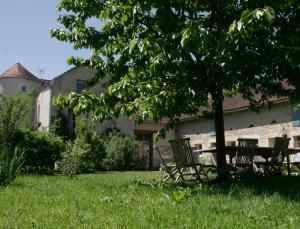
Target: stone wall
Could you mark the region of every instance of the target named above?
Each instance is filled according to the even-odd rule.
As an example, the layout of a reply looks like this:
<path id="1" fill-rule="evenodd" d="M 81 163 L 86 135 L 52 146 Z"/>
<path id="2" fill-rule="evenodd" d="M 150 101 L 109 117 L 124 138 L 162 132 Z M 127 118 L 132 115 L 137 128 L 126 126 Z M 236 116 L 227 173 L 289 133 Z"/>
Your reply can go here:
<path id="1" fill-rule="evenodd" d="M 225 141 L 229 144 L 237 140 L 237 138 L 259 138 L 259 145 L 268 147 L 269 143 L 268 139 L 278 136 L 282 136 L 282 134 L 286 134 L 291 137 L 300 135 L 300 131 L 299 127 L 293 127 L 291 120 L 291 108 L 289 102 L 281 102 L 283 103 L 274 104 L 271 110 L 264 108 L 258 113 L 248 110 L 238 110 L 224 113 Z M 193 146 L 202 145 L 202 149 L 207 149 L 214 146 L 212 145 L 216 142 L 214 132 L 209 133 L 209 121 L 205 120 L 193 120 L 189 121 L 185 121 L 178 124 L 177 128 L 178 138 L 187 137 L 191 138 L 191 145 Z"/>
<path id="2" fill-rule="evenodd" d="M 273 104 L 272 109 L 263 108 L 259 113 L 253 112 L 247 109 L 241 110 L 237 110 L 229 112 L 225 112 L 224 116 L 225 138 L 226 145 L 236 145 L 237 138 L 255 138 L 259 140 L 259 146 L 268 146 L 273 147 L 274 143 L 274 138 L 285 134 L 291 139 L 289 147 L 300 147 L 300 127 L 293 125 L 292 118 L 292 112 L 291 105 L 287 102 L 280 102 L 282 103 Z M 209 121 L 201 120 L 182 121 L 177 127 L 177 138 L 188 137 L 190 138 L 191 146 L 201 149 L 207 149 L 215 147 L 216 140 L 214 132 L 209 133 Z"/>

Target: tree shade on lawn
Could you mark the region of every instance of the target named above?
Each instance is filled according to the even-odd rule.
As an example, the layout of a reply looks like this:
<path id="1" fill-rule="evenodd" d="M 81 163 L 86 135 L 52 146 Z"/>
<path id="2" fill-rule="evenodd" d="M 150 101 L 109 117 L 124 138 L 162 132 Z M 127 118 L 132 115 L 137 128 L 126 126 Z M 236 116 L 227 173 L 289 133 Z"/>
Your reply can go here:
<path id="1" fill-rule="evenodd" d="M 0 225 L 4 228 L 118 228 L 140 229 L 145 228 L 269 228 L 297 228 L 300 222 L 299 214 L 300 208 L 300 177 L 263 177 L 259 179 L 249 179 L 211 184 L 194 184 L 190 186 L 180 186 L 171 182 L 160 183 L 162 172 L 109 172 L 111 173 L 90 174 L 76 176 L 72 179 L 62 176 L 19 176 L 14 183 L 6 188 L 0 188 Z"/>
<path id="2" fill-rule="evenodd" d="M 138 124 L 152 118 L 156 123 L 166 116 L 168 120 L 167 127 L 159 132 L 162 137 L 167 129 L 173 128 L 182 114 L 205 116 L 215 119 L 218 172 L 219 178 L 226 178 L 228 174 L 225 167 L 224 141 L 224 126 L 222 102 L 226 91 L 230 96 L 240 92 L 244 99 L 249 100 L 252 108 L 257 108 L 272 96 L 287 96 L 295 99 L 297 91 L 300 57 L 299 53 L 300 17 L 299 1 L 284 0 L 280 1 L 251 1 L 247 0 L 219 1 L 215 0 L 203 1 L 194 0 L 148 1 L 128 0 L 130 1 L 104 0 L 61 0 L 57 7 L 62 13 L 58 20 L 66 29 L 51 29 L 51 35 L 59 40 L 73 43 L 75 49 L 92 49 L 93 55 L 88 59 L 70 57 L 68 62 L 77 66 L 82 65 L 96 70 L 97 74 L 86 86 L 97 84 L 105 75 L 111 77 L 107 92 L 97 96 L 85 91 L 80 94 L 71 94 L 67 97 L 58 97 L 57 102 L 64 106 L 72 106 L 75 113 L 92 112 L 96 121 L 101 121 L 121 116 L 136 117 Z M 91 19 L 99 22 L 94 26 L 90 25 Z"/>

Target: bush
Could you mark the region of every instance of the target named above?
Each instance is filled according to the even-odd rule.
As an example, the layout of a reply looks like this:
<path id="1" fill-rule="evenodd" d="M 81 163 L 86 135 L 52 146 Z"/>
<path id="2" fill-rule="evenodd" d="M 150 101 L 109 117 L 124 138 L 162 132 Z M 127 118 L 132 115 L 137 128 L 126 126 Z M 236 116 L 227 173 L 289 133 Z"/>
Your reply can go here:
<path id="1" fill-rule="evenodd" d="M 32 120 L 29 119 L 32 118 L 32 114 L 33 94 L 28 94 L 24 96 L 23 94 L 17 93 L 15 97 L 7 97 L 0 94 L 0 148 L 14 148 L 18 139 L 18 131 L 20 128 L 24 128 L 29 126 L 30 120 L 32 125 Z"/>
<path id="2" fill-rule="evenodd" d="M 62 109 L 58 109 L 56 113 L 52 118 L 51 120 L 51 124 L 49 132 L 55 135 L 62 137 L 64 141 L 71 139 L 73 139 L 74 135 L 73 137 L 69 132 L 69 126 L 68 121 L 66 115 L 63 113 Z"/>
<path id="3" fill-rule="evenodd" d="M 24 153 L 24 167 L 27 172 L 32 173 L 45 174 L 49 174 L 53 173 L 54 165 L 55 162 L 61 159 L 61 154 L 64 149 L 64 145 L 63 140 L 59 137 L 48 133 L 37 131 L 32 131 L 25 129 L 19 131 L 19 139 L 18 146 Z"/>
<path id="4" fill-rule="evenodd" d="M 24 161 L 23 158 L 23 153 L 19 153 L 19 152 L 16 147 L 14 150 L 10 148 L 1 148 L 0 155 L 0 185 L 4 185 L 9 184 L 14 181 L 17 175 L 17 174 L 21 167 Z"/>
<path id="5" fill-rule="evenodd" d="M 114 131 L 109 133 L 108 133 L 106 137 L 104 139 L 104 143 L 105 151 L 106 155 L 103 161 L 103 164 L 106 170 L 126 170 L 133 169 L 135 166 L 134 159 L 137 152 L 138 142 L 131 136 L 123 136 L 119 133 Z"/>
<path id="6" fill-rule="evenodd" d="M 62 154 L 63 159 L 62 160 L 60 166 L 60 171 L 65 174 L 69 175 L 81 172 L 88 172 L 94 169 L 95 165 L 95 163 L 92 159 L 91 151 L 91 147 L 89 143 L 88 145 L 83 138 L 78 138 L 73 142 L 70 141 L 66 143 L 66 149 Z"/>
<path id="7" fill-rule="evenodd" d="M 90 144 L 91 148 L 91 154 L 90 158 L 94 163 L 95 169 L 98 170 L 104 170 L 105 168 L 103 165 L 103 161 L 106 155 L 104 143 L 104 141 L 100 136 L 95 133 L 94 134 L 90 136 L 87 140 L 88 144 Z"/>
<path id="8" fill-rule="evenodd" d="M 103 164 L 103 160 L 105 156 L 105 151 L 104 144 L 103 140 L 100 135 L 97 134 L 97 129 L 96 131 L 95 123 L 91 122 L 91 118 L 87 116 L 83 116 L 81 117 L 77 117 L 76 120 L 76 125 L 75 130 L 76 136 L 75 145 L 77 139 L 80 139 L 78 143 L 82 142 L 82 143 L 78 145 L 82 145 L 83 141 L 90 146 L 90 148 L 89 155 L 87 156 L 83 159 L 86 164 L 88 159 L 89 160 L 93 166 L 93 168 L 98 170 L 102 170 L 104 169 Z"/>

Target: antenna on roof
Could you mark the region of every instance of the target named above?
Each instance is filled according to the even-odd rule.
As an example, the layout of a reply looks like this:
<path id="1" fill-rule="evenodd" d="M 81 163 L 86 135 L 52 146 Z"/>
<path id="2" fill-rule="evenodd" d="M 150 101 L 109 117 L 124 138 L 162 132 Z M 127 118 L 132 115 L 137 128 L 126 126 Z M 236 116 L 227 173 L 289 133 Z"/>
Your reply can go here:
<path id="1" fill-rule="evenodd" d="M 38 70 L 39 78 L 42 78 L 42 76 L 45 72 L 45 67 L 38 67 Z"/>

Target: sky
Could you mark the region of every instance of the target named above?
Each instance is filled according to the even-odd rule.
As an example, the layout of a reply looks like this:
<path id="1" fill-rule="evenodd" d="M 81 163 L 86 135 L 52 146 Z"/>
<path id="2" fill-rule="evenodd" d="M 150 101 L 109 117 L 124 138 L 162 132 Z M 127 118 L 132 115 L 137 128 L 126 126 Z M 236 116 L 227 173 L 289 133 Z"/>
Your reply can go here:
<path id="1" fill-rule="evenodd" d="M 59 0 L 0 0 L 0 74 L 1 74 L 13 65 L 18 62 L 20 63 L 33 74 L 40 78 L 47 79 L 51 79 L 61 74 L 71 68 L 66 62 L 68 57 L 73 55 L 86 57 L 90 55 L 90 51 L 85 50 L 79 51 L 75 51 L 72 45 L 68 43 L 59 41 L 50 37 L 50 28 L 61 28 L 62 26 L 56 21 L 59 14 L 56 10 L 56 6 Z M 44 71 L 39 71 L 40 68 Z"/>

